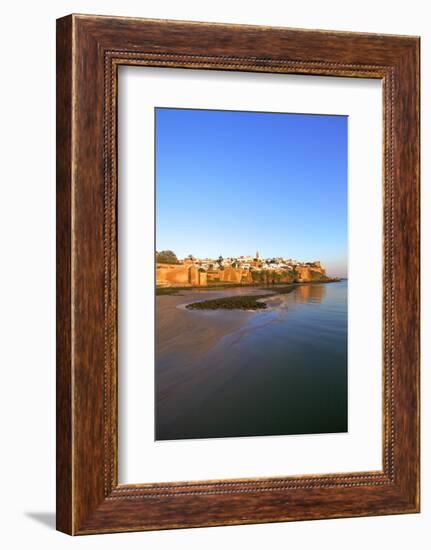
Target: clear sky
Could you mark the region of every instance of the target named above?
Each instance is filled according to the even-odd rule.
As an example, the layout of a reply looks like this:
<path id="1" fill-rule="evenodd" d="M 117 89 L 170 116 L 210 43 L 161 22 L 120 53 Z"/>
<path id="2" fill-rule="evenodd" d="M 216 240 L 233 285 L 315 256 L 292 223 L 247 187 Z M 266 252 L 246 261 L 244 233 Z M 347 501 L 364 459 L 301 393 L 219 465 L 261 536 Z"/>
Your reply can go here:
<path id="1" fill-rule="evenodd" d="M 191 254 L 198 257 L 253 255 L 259 250 L 261 257 L 283 256 L 303 261 L 321 260 L 330 275 L 346 276 L 347 252 L 347 116 L 314 115 L 156 108 L 156 250 L 174 250 L 179 259 Z"/>

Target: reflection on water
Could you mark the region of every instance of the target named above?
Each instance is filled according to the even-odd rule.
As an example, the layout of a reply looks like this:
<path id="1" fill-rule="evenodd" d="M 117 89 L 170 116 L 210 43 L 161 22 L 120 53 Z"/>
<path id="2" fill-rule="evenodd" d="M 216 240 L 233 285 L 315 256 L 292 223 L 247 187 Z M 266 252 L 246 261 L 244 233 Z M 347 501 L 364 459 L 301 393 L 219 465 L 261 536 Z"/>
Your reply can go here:
<path id="1" fill-rule="evenodd" d="M 198 360 L 191 355 L 183 353 L 158 354 L 156 362 L 156 439 L 171 439 L 341 432 L 347 431 L 347 282 L 326 284 L 309 284 L 297 287 L 290 294 L 277 294 L 265 299 L 268 308 L 251 313 L 237 311 L 189 312 L 209 322 L 219 321 L 227 316 L 241 318 L 240 328 L 222 338 Z M 175 380 L 174 392 L 171 388 L 173 376 Z"/>
<path id="2" fill-rule="evenodd" d="M 326 290 L 327 286 L 324 284 L 308 284 L 306 285 L 299 286 L 293 294 L 294 302 L 303 303 L 311 302 L 314 303 L 321 303 L 324 298 L 326 294 Z"/>

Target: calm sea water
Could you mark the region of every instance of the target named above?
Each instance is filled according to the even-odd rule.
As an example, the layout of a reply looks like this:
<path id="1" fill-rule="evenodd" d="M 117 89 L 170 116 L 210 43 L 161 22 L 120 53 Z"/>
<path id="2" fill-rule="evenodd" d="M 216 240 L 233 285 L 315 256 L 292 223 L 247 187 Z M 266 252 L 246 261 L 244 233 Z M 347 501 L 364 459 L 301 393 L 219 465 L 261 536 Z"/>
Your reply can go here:
<path id="1" fill-rule="evenodd" d="M 303 285 L 286 295 L 276 295 L 267 300 L 268 309 L 251 313 L 239 311 L 190 311 L 190 315 L 199 315 L 211 318 L 228 315 L 243 316 L 244 320 L 239 329 L 224 337 L 195 364 L 190 364 L 190 357 L 174 355 L 157 358 L 157 369 L 185 369 L 189 374 L 186 383 L 178 386 L 170 399 L 157 401 L 156 410 L 156 440 L 175 439 L 347 432 L 347 281 L 337 283 Z"/>

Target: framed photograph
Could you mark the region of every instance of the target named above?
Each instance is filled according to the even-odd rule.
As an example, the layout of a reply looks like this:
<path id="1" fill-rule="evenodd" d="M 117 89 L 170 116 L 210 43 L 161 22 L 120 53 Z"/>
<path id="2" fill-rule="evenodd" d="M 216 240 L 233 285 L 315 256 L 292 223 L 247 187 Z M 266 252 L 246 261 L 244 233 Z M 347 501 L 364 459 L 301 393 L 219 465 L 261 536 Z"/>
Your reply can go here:
<path id="1" fill-rule="evenodd" d="M 57 529 L 73 535 L 98 533 L 408 513 L 419 512 L 419 37 L 77 15 L 57 20 Z"/>

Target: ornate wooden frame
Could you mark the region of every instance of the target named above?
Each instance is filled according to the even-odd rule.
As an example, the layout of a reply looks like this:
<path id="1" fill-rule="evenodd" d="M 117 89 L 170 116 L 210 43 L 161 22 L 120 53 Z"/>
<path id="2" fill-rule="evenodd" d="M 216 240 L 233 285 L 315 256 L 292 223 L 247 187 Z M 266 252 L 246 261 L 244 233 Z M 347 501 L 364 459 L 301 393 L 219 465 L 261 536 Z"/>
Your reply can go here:
<path id="1" fill-rule="evenodd" d="M 251 523 L 419 512 L 419 38 L 414 37 L 107 17 L 72 15 L 57 20 L 57 529 L 70 534 L 79 534 Z M 289 477 L 130 485 L 117 484 L 117 359 L 116 146 L 116 114 L 117 66 L 125 64 L 202 69 L 378 78 L 383 82 L 384 122 L 384 191 L 383 418 L 383 471 Z"/>

